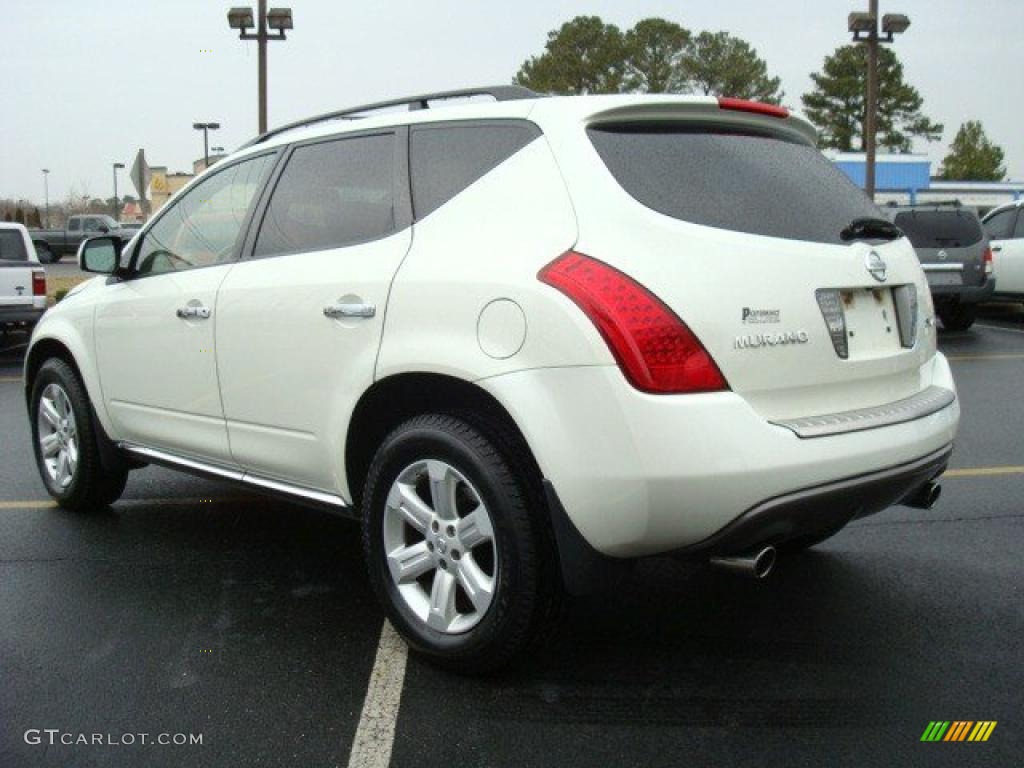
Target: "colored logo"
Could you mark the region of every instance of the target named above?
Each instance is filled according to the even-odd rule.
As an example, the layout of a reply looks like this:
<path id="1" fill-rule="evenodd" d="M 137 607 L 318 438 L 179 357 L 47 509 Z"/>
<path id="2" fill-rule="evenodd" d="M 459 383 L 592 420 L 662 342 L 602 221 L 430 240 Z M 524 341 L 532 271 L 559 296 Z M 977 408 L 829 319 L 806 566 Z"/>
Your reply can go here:
<path id="1" fill-rule="evenodd" d="M 957 742 L 969 741 L 974 742 L 988 741 L 998 721 L 930 721 L 920 739 L 923 742 L 934 742 L 938 741 Z"/>

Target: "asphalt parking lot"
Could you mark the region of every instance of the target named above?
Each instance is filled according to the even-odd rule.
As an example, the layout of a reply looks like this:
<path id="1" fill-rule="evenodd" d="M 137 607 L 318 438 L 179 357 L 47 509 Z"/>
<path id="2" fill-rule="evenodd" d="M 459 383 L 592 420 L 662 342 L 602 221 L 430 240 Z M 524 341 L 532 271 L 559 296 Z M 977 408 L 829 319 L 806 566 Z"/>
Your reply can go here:
<path id="1" fill-rule="evenodd" d="M 1009 306 L 988 311 L 972 332 L 942 335 L 941 346 L 953 362 L 963 409 L 962 429 L 942 499 L 932 512 L 899 507 L 854 524 L 814 552 L 783 561 L 763 584 L 665 561 L 646 562 L 618 591 L 575 602 L 552 644 L 517 668 L 491 679 L 460 679 L 435 671 L 392 645 L 364 575 L 356 526 L 328 515 L 252 497 L 225 485 L 151 468 L 132 473 L 124 500 L 94 515 L 67 514 L 50 506 L 32 461 L 17 350 L 0 359 L 0 766 L 61 765 L 392 765 L 396 766 L 795 765 L 1019 765 L 1024 741 L 1024 557 L 1024 310 Z M 201 746 L 26 744 L 29 728 L 75 734 L 202 734 Z M 986 743 L 921 743 L 922 732 L 932 720 L 998 721 Z"/>

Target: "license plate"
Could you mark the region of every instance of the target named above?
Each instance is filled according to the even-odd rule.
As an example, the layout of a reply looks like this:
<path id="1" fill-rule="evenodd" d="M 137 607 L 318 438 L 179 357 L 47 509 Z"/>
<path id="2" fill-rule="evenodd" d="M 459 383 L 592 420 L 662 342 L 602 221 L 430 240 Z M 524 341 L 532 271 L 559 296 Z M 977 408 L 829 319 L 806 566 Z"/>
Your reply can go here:
<path id="1" fill-rule="evenodd" d="M 841 293 L 848 336 L 850 359 L 875 357 L 898 352 L 901 348 L 898 323 L 891 288 L 872 288 L 843 290 Z"/>
<path id="2" fill-rule="evenodd" d="M 926 273 L 927 279 L 930 286 L 941 286 L 962 285 L 962 273 L 950 271 L 948 272 L 937 271 L 939 272 L 930 272 Z"/>

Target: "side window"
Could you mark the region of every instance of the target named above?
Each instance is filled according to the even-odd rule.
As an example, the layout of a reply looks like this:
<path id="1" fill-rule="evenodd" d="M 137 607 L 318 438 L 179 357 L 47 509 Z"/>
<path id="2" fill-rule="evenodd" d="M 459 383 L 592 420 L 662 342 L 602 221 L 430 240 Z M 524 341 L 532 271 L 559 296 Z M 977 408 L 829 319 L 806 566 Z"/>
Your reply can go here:
<path id="1" fill-rule="evenodd" d="M 81 217 L 71 217 L 68 221 L 67 227 L 68 231 L 76 232 L 81 231 L 81 224 L 82 220 Z"/>
<path id="2" fill-rule="evenodd" d="M 417 220 L 424 218 L 540 135 L 539 129 L 531 123 L 507 121 L 503 122 L 426 125 L 413 128 L 411 143 L 411 170 L 414 213 Z"/>
<path id="3" fill-rule="evenodd" d="M 1012 236 L 1016 239 L 1024 239 L 1024 215 L 1020 214 L 1021 209 L 1017 208 L 1018 213 L 1016 226 L 1014 235 Z"/>
<path id="4" fill-rule="evenodd" d="M 234 248 L 253 198 L 264 182 L 273 164 L 275 155 L 268 154 L 232 165 L 200 183 L 172 205 L 146 233 L 137 251 L 135 272 L 139 275 L 150 275 L 210 265 L 230 260 L 234 255 Z"/>
<path id="5" fill-rule="evenodd" d="M 87 217 L 84 221 L 84 230 L 87 232 L 99 232 L 103 223 L 101 219 L 96 217 Z"/>
<path id="6" fill-rule="evenodd" d="M 996 214 L 984 222 L 985 229 L 990 238 L 994 240 L 998 240 L 1007 239 L 1013 236 L 1012 234 L 1017 213 L 1017 209 L 1009 209 Z"/>
<path id="7" fill-rule="evenodd" d="M 299 147 L 294 150 L 272 193 L 255 245 L 254 255 L 258 257 L 336 248 L 380 238 L 396 231 L 394 190 L 396 141 L 394 133 L 338 139 Z"/>

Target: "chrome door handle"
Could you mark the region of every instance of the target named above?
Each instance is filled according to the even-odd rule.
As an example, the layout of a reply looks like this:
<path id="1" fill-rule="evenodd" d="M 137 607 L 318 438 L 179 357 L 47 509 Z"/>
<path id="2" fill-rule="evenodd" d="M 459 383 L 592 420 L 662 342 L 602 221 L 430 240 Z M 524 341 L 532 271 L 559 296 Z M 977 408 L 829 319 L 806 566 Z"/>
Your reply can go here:
<path id="1" fill-rule="evenodd" d="M 340 303 L 324 307 L 323 313 L 326 317 L 333 318 L 371 318 L 375 316 L 376 309 L 374 304 L 354 303 Z"/>
<path id="2" fill-rule="evenodd" d="M 211 312 L 209 308 L 201 306 L 186 305 L 188 306 L 177 308 L 176 313 L 177 317 L 183 319 L 209 319 Z"/>

